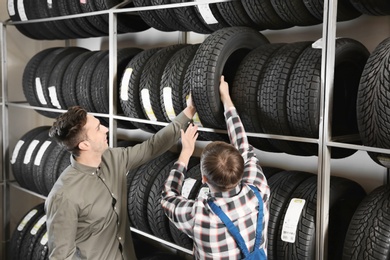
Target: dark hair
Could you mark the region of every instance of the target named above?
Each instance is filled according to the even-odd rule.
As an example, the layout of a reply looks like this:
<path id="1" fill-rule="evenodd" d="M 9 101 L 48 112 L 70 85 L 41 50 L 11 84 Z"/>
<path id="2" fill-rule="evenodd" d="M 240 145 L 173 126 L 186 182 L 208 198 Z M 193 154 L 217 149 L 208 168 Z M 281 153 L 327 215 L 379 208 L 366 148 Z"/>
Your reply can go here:
<path id="1" fill-rule="evenodd" d="M 78 144 L 85 139 L 85 134 L 84 127 L 86 123 L 87 119 L 87 111 L 79 106 L 74 106 L 69 108 L 67 112 L 63 114 L 56 118 L 56 120 L 49 131 L 49 136 L 53 138 L 67 150 L 76 156 L 80 155 Z"/>
<path id="2" fill-rule="evenodd" d="M 216 141 L 207 145 L 204 149 L 201 155 L 201 171 L 203 175 L 207 177 L 209 184 L 219 191 L 227 191 L 233 188 L 238 185 L 242 178 L 244 169 L 244 160 L 242 156 L 239 152 L 233 145 L 220 141 Z"/>

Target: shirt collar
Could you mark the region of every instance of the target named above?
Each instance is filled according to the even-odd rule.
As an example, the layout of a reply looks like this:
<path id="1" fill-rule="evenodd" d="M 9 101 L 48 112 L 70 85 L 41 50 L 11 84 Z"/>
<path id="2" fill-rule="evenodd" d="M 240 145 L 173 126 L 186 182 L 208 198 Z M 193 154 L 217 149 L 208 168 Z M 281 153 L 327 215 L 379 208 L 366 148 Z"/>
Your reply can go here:
<path id="1" fill-rule="evenodd" d="M 209 197 L 222 198 L 229 198 L 235 196 L 240 193 L 242 186 L 240 182 L 236 187 L 228 191 L 222 192 L 210 192 Z"/>
<path id="2" fill-rule="evenodd" d="M 79 171 L 80 172 L 91 175 L 100 175 L 100 171 L 98 171 L 99 168 L 89 166 L 81 164 L 82 163 L 77 162 L 73 155 L 71 155 L 70 158 L 71 163 L 72 167 Z"/>

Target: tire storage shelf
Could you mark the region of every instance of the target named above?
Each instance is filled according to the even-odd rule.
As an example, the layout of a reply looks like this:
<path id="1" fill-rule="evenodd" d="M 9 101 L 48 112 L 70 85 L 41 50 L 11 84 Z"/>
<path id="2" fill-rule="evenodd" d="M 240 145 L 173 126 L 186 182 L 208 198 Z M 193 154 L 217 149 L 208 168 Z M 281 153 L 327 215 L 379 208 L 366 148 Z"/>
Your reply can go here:
<path id="1" fill-rule="evenodd" d="M 47 22 L 55 27 L 61 24 L 67 26 L 74 20 L 68 18 L 83 18 L 96 23 L 106 23 L 105 31 L 97 31 L 93 28 L 83 28 L 72 24 L 78 28 L 77 31 L 67 31 L 65 36 L 69 36 L 74 39 L 86 37 L 85 31 L 92 33 L 93 37 L 108 36 L 108 50 L 99 58 L 107 63 L 99 69 L 103 72 L 108 70 L 108 79 L 109 89 L 107 94 L 110 102 L 102 105 L 103 101 L 99 104 L 105 107 L 105 113 L 93 113 L 109 125 L 109 144 L 116 144 L 118 133 L 117 126 L 128 121 L 136 125 L 140 125 L 142 130 L 158 129 L 167 123 L 159 123 L 165 115 L 152 115 L 157 117 L 157 122 L 150 123 L 150 118 L 132 118 L 118 115 L 119 92 L 117 75 L 121 62 L 117 54 L 122 50 L 118 48 L 118 34 L 126 31 L 126 25 L 118 18 L 122 15 L 140 12 L 141 18 L 150 19 L 150 17 L 142 15 L 150 11 L 157 11 L 172 10 L 204 4 L 231 2 L 226 0 L 207 0 L 199 2 L 189 2 L 171 1 L 177 4 L 162 5 L 165 1 L 154 1 L 160 4 L 150 7 L 111 8 L 105 11 L 95 11 L 90 9 L 88 14 L 76 14 L 69 16 L 68 13 L 60 18 L 37 19 L 38 23 L 24 22 L 2 22 L 1 33 L 2 84 L 2 100 L 3 172 L 1 182 L 3 190 L 3 244 L 2 253 L 5 260 L 11 236 L 9 228 L 10 214 L 9 206 L 10 186 L 44 199 L 45 197 L 21 187 L 10 180 L 11 167 L 8 163 L 11 159 L 9 148 L 9 131 L 13 129 L 8 129 L 9 108 L 34 110 L 44 115 L 65 111 L 56 107 L 42 107 L 32 104 L 26 104 L 8 101 L 8 87 L 11 87 L 7 75 L 7 39 L 6 32 L 8 26 L 31 25 L 32 30 L 46 29 L 55 37 L 59 34 L 48 25 L 41 27 L 34 25 Z M 335 75 L 337 44 L 336 34 L 337 22 L 337 1 L 325 0 L 323 8 L 323 15 L 317 14 L 322 20 L 322 38 L 317 43 L 321 52 L 320 64 L 321 68 L 319 95 L 319 106 L 317 128 L 318 135 L 314 137 L 299 137 L 281 132 L 277 134 L 260 134 L 255 131 L 249 131 L 250 138 L 261 140 L 269 140 L 280 145 L 284 141 L 299 142 L 315 146 L 315 153 L 318 157 L 318 176 L 307 188 L 317 185 L 315 212 L 316 225 L 315 232 L 315 260 L 322 260 L 331 259 L 328 255 L 328 248 L 329 218 L 331 191 L 331 164 L 332 154 L 339 148 L 364 151 L 371 153 L 375 159 L 375 154 L 385 155 L 390 154 L 390 150 L 376 147 L 367 145 L 357 145 L 352 142 L 336 141 L 332 136 L 332 114 L 334 95 L 334 88 L 333 84 Z M 137 228 L 132 228 L 133 233 L 144 237 L 151 243 L 160 243 L 188 257 L 192 254 L 190 250 L 176 245 L 158 237 L 149 234 Z M 203 137 L 207 140 L 208 134 L 227 133 L 218 129 L 223 123 L 220 118 L 211 118 L 204 127 L 200 128 Z M 192 31 L 206 33 L 210 28 L 197 24 L 192 24 Z M 85 99 L 83 105 L 93 107 L 96 100 L 100 100 L 99 93 L 95 93 L 94 100 Z M 207 111 L 220 108 L 211 107 L 204 111 L 200 110 L 203 114 L 203 118 L 207 118 Z M 153 21 L 148 21 L 158 29 L 169 31 L 164 28 L 158 28 L 160 23 Z M 192 69 L 192 76 L 202 77 L 196 74 L 197 69 Z M 169 24 L 174 28 L 181 32 L 179 25 Z M 184 49 L 182 45 L 171 48 Z M 142 31 L 146 29 L 142 27 L 134 30 Z M 127 4 L 125 2 L 116 7 L 122 7 Z M 150 70 L 148 74 L 153 75 L 155 71 Z M 134 54 L 128 54 L 134 56 L 138 51 L 133 49 Z M 39 34 L 33 38 L 40 40 Z M 191 55 L 189 47 L 186 55 Z M 86 51 L 79 48 L 80 53 Z M 198 96 L 203 93 L 194 93 Z M 199 46 L 193 46 L 194 50 Z M 207 67 L 206 63 L 201 67 Z M 207 95 L 206 100 L 211 97 Z M 178 96 L 180 100 L 185 99 Z M 312 23 L 317 23 L 318 19 Z"/>

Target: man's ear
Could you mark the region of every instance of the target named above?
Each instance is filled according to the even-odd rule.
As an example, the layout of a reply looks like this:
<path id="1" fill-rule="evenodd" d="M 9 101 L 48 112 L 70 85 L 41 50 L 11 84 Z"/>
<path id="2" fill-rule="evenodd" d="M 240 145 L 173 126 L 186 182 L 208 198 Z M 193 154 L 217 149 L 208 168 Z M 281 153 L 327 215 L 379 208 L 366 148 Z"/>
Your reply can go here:
<path id="1" fill-rule="evenodd" d="M 80 142 L 78 146 L 80 150 L 88 150 L 90 147 L 90 145 L 88 141 L 84 140 L 85 141 Z"/>

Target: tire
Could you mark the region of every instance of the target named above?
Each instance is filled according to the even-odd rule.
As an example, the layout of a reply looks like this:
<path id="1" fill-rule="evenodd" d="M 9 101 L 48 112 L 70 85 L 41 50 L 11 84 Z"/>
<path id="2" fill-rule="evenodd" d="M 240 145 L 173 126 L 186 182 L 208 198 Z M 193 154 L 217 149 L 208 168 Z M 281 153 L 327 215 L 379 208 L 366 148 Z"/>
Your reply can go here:
<path id="1" fill-rule="evenodd" d="M 390 15 L 390 4 L 388 1 L 384 0 L 351 0 L 351 4 L 358 10 L 362 13 L 365 14 L 370 15 L 381 16 Z"/>
<path id="2" fill-rule="evenodd" d="M 388 184 L 375 189 L 363 199 L 356 210 L 350 222 L 346 236 L 343 251 L 343 255 L 342 260 L 361 260 L 370 259 L 383 260 L 388 259 L 390 252 L 390 234 L 389 221 L 390 217 L 389 206 L 390 190 Z"/>
<path id="3" fill-rule="evenodd" d="M 45 182 L 46 170 L 45 165 L 48 161 L 51 155 L 53 150 L 58 146 L 59 146 L 55 140 L 48 138 L 44 142 L 40 147 L 34 159 L 33 165 L 32 172 L 34 179 L 35 186 L 37 187 L 38 191 L 38 193 L 43 195 L 46 196 L 49 194 L 49 190 L 46 187 Z"/>
<path id="4" fill-rule="evenodd" d="M 161 169 L 167 164 L 173 160 L 177 158 L 177 154 L 170 152 L 166 152 L 158 157 L 143 165 L 136 173 L 133 178 L 131 182 L 129 191 L 128 196 L 128 207 L 130 219 L 131 223 L 138 229 L 142 231 L 147 233 L 152 234 L 152 231 L 148 222 L 147 204 L 150 191 L 154 180 L 159 172 L 159 169 Z"/>
<path id="5" fill-rule="evenodd" d="M 22 260 L 23 259 L 33 259 L 34 251 L 35 246 L 39 243 L 39 239 L 42 233 L 46 231 L 46 215 L 43 213 L 35 220 L 30 229 L 25 236 L 23 240 L 23 244 L 22 249 L 20 255 Z"/>
<path id="6" fill-rule="evenodd" d="M 127 65 L 122 76 L 120 88 L 120 103 L 123 111 L 126 116 L 131 118 L 142 119 L 147 119 L 143 112 L 142 107 L 140 100 L 139 84 L 141 79 L 142 73 L 148 60 L 156 53 L 162 48 L 153 48 L 141 52 L 136 55 Z M 138 128 L 150 133 L 154 133 L 157 131 L 149 124 L 132 121 L 132 124 Z"/>
<path id="7" fill-rule="evenodd" d="M 140 11 L 139 14 L 143 21 L 149 26 L 161 31 L 169 32 L 174 31 L 174 29 L 169 27 L 163 20 L 161 20 L 156 11 L 157 10 L 149 10 L 145 11 Z M 152 4 L 151 0 L 134 0 L 133 3 L 135 7 L 140 7 L 151 6 Z"/>
<path id="8" fill-rule="evenodd" d="M 67 87 L 62 85 L 62 81 L 68 66 L 76 57 L 89 50 L 81 48 L 80 49 L 76 49 L 71 53 L 56 63 L 51 72 L 48 81 L 48 88 L 50 103 L 53 107 L 60 109 L 67 109 L 63 95 L 61 94 L 62 92 L 61 88 Z"/>
<path id="9" fill-rule="evenodd" d="M 266 29 L 266 28 L 260 26 L 260 24 L 255 24 L 251 19 L 245 10 L 243 6 L 242 1 L 229 1 L 231 2 L 226 2 L 216 3 L 216 5 L 219 11 L 223 18 L 229 25 L 233 27 L 237 26 L 241 26 L 253 28 L 258 31 Z"/>
<path id="10" fill-rule="evenodd" d="M 110 100 L 109 97 L 109 57 L 107 54 L 97 65 L 94 70 L 90 85 L 91 89 L 91 97 L 93 106 L 96 112 L 105 114 L 109 113 Z M 139 48 L 124 48 L 118 50 L 117 55 L 117 75 L 123 75 L 126 65 L 130 62 L 133 57 L 143 50 Z M 135 129 L 134 125 L 128 121 L 118 121 L 118 127 L 122 127 L 128 129 Z M 119 91 L 120 83 L 118 78 L 116 83 L 116 87 L 118 88 L 116 100 L 119 100 Z M 117 102 L 117 114 L 122 114 L 123 112 L 119 102 Z M 108 118 L 102 118 L 108 124 Z"/>
<path id="11" fill-rule="evenodd" d="M 189 199 L 195 199 L 197 195 L 202 184 L 200 166 L 199 158 L 191 157 L 190 161 L 186 175 L 186 179 L 184 181 L 181 195 Z M 180 246 L 189 250 L 193 250 L 193 240 L 187 235 L 181 231 L 170 221 L 169 226 L 170 232 L 175 243 Z M 190 166 L 194 161 L 195 165 Z M 185 190 L 187 192 L 182 192 Z"/>
<path id="12" fill-rule="evenodd" d="M 26 185 L 28 190 L 38 193 L 39 193 L 39 189 L 38 188 L 35 184 L 33 172 L 33 163 L 38 152 L 40 148 L 45 141 L 48 137 L 49 127 L 47 127 L 38 134 L 31 139 L 25 152 L 25 153 L 21 168 L 22 172 L 23 181 Z"/>
<path id="13" fill-rule="evenodd" d="M 225 121 L 223 115 L 223 109 L 219 95 L 219 84 L 221 75 L 225 75 L 226 82 L 232 82 L 236 70 L 240 62 L 248 52 L 262 44 L 268 43 L 268 40 L 261 34 L 253 29 L 244 27 L 235 27 L 233 28 L 226 28 L 219 30 L 208 36 L 204 42 L 199 47 L 188 69 L 189 81 L 192 91 L 193 99 L 202 124 L 207 127 L 225 129 Z"/>
<path id="14" fill-rule="evenodd" d="M 34 138 L 40 133 L 48 129 L 48 126 L 42 126 L 33 129 L 24 134 L 18 141 L 16 144 L 12 153 L 12 156 L 10 161 L 13 175 L 18 184 L 22 187 L 28 189 L 28 184 L 24 182 L 23 173 L 23 162 L 26 152 L 31 141 Z"/>
<path id="15" fill-rule="evenodd" d="M 296 198 L 304 199 L 305 203 L 296 229 L 296 235 L 294 243 L 285 242 L 281 240 L 282 232 L 287 209 L 283 214 L 283 219 L 279 228 L 277 244 L 277 259 L 297 259 L 304 260 L 315 259 L 315 243 L 317 196 L 317 175 L 307 179 L 300 184 L 291 195 L 291 199 Z M 328 249 L 328 255 L 329 259 L 340 259 L 342 256 L 342 251 L 345 235 L 346 235 L 349 223 L 357 207 L 366 195 L 366 193 L 360 185 L 350 180 L 339 177 L 332 176 L 330 183 L 329 214 L 329 229 L 328 234 L 329 238 Z"/>
<path id="16" fill-rule="evenodd" d="M 35 106 L 40 107 L 41 105 L 40 98 L 44 95 L 38 95 L 38 93 L 42 93 L 42 91 L 38 92 L 36 90 L 36 74 L 40 66 L 43 66 L 45 59 L 58 52 L 62 49 L 58 47 L 54 47 L 52 48 L 44 49 L 33 56 L 28 62 L 25 67 L 23 72 L 22 81 L 23 93 L 27 101 L 31 106 Z M 38 111 L 36 112 L 45 114 L 46 111 Z"/>
<path id="17" fill-rule="evenodd" d="M 94 71 L 98 66 L 104 59 L 108 57 L 108 51 L 97 51 L 84 62 L 77 75 L 76 82 L 75 81 L 76 87 L 76 91 L 77 103 L 89 112 L 98 112 L 95 106 L 94 107 L 94 102 L 92 94 L 92 88 L 96 88 L 92 83 L 93 78 L 101 75 L 95 76 Z"/>
<path id="18" fill-rule="evenodd" d="M 276 51 L 285 44 L 264 44 L 248 53 L 239 65 L 231 87 L 231 97 L 239 114 L 246 131 L 248 132 L 259 133 L 264 132 L 258 116 L 257 101 L 257 96 L 259 85 L 261 85 L 264 79 L 263 69 L 266 65 L 268 61 Z M 280 152 L 267 139 L 252 137 L 249 136 L 248 139 L 250 144 L 261 150 L 271 152 Z"/>
<path id="19" fill-rule="evenodd" d="M 27 212 L 19 222 L 16 228 L 13 232 L 10 242 L 10 251 L 11 259 L 16 259 L 14 260 L 22 259 L 20 254 L 21 252 L 21 247 L 23 246 L 24 240 L 25 235 L 26 236 L 27 232 L 29 232 L 33 224 L 43 213 L 44 215 L 44 203 L 42 203 L 37 205 Z"/>
<path id="20" fill-rule="evenodd" d="M 387 38 L 380 43 L 374 50 L 369 57 L 365 66 L 360 80 L 357 97 L 357 119 L 359 132 L 363 145 L 384 148 L 390 148 L 390 143 L 387 137 L 389 133 L 388 107 L 390 101 L 387 95 L 390 86 L 388 62 L 390 57 L 390 38 Z M 368 152 L 371 158 L 378 164 L 389 168 L 389 155 L 380 153 Z"/>
<path id="21" fill-rule="evenodd" d="M 339 0 L 337 6 L 337 21 L 346 21 L 354 19 L 362 15 L 362 13 L 355 9 L 352 4 L 350 0 Z M 324 0 L 303 0 L 304 3 L 306 7 L 313 16 L 320 20 L 322 20 L 324 16 Z"/>
<path id="22" fill-rule="evenodd" d="M 140 101 L 145 117 L 152 121 L 165 122 L 165 118 L 163 114 L 161 102 L 160 97 L 160 86 L 162 75 L 167 64 L 172 56 L 178 51 L 188 45 L 182 44 L 176 44 L 178 45 L 173 45 L 163 48 L 156 53 L 146 62 L 144 70 L 142 71 L 141 78 L 139 84 Z M 156 125 L 152 125 L 157 131 L 163 128 L 162 126 Z"/>
<path id="23" fill-rule="evenodd" d="M 155 236 L 160 238 L 166 241 L 174 242 L 170 229 L 169 225 L 170 221 L 167 216 L 166 216 L 161 204 L 161 196 L 165 182 L 169 175 L 173 165 L 177 159 L 175 157 L 172 161 L 167 161 L 165 166 L 159 169 L 158 173 L 155 177 L 152 184 L 149 194 L 147 202 L 147 214 L 148 222 L 150 226 L 152 232 Z"/>
<path id="24" fill-rule="evenodd" d="M 89 58 L 97 53 L 96 51 L 92 51 L 83 53 L 76 57 L 68 66 L 64 74 L 62 82 L 61 94 L 63 98 L 65 103 L 65 107 L 68 108 L 74 106 L 79 105 L 77 98 L 77 87 L 76 83 L 77 81 L 77 77 L 83 65 Z"/>
<path id="25" fill-rule="evenodd" d="M 184 7 L 185 6 L 178 8 L 173 8 L 175 15 L 180 23 L 184 25 L 187 29 L 187 30 L 202 34 L 207 34 L 212 33 L 212 31 L 204 21 L 204 20 L 199 17 L 196 10 L 197 6 L 192 6 Z M 171 0 L 171 3 L 182 3 L 182 0 Z"/>
<path id="26" fill-rule="evenodd" d="M 281 171 L 271 176 L 273 177 L 268 180 L 268 184 L 270 188 L 271 194 L 269 198 L 269 210 L 268 235 L 267 256 L 269 260 L 278 259 L 276 258 L 277 252 L 277 236 L 279 232 L 280 223 L 282 219 L 282 215 L 286 207 L 287 207 L 292 194 L 299 185 L 308 178 L 314 174 L 304 172 L 296 171 Z"/>
<path id="27" fill-rule="evenodd" d="M 162 8 L 164 9 L 159 9 L 155 10 L 156 13 L 159 18 L 170 28 L 176 31 L 184 31 L 182 32 L 188 31 L 188 28 L 183 24 L 180 21 L 176 16 L 176 15 L 175 11 L 171 8 Z M 151 4 L 154 5 L 163 5 L 170 4 L 172 0 L 151 0 Z"/>
<path id="28" fill-rule="evenodd" d="M 185 109 L 185 105 L 186 101 L 183 98 L 183 86 L 185 77 L 185 73 L 197 50 L 200 44 L 196 44 L 194 45 L 189 45 L 182 48 L 174 53 L 166 64 L 163 72 L 161 77 L 160 90 L 160 100 L 163 114 L 165 118 L 164 122 L 170 122 L 180 113 Z"/>
<path id="29" fill-rule="evenodd" d="M 266 65 L 263 69 L 264 77 L 263 81 L 259 83 L 257 93 L 258 119 L 261 124 L 264 133 L 282 135 L 291 135 L 291 130 L 289 127 L 287 117 L 287 93 L 288 85 L 293 67 L 299 56 L 312 42 L 304 41 L 306 42 L 297 42 L 284 45 L 276 51 L 268 61 Z M 298 147 L 297 142 L 272 139 L 268 141 L 279 151 L 294 155 L 305 156 L 310 155 Z"/>
<path id="30" fill-rule="evenodd" d="M 151 27 L 142 19 L 140 15 L 133 13 L 117 13 L 117 27 L 118 33 L 138 32 L 145 31 Z M 114 7 L 120 3 L 120 1 L 114 0 L 95 0 L 94 3 L 95 7 L 99 10 L 106 10 L 110 9 Z M 133 8 L 135 3 L 131 2 L 123 6 L 123 8 Z M 104 14 L 103 13 L 102 17 L 108 25 L 109 21 L 108 15 Z"/>
<path id="31" fill-rule="evenodd" d="M 245 10 L 253 22 L 262 28 L 277 30 L 278 29 L 284 29 L 292 27 L 293 25 L 289 23 L 282 20 L 276 12 L 272 5 L 270 0 L 264 0 L 260 1 L 254 0 L 246 0 L 241 2 Z"/>
<path id="32" fill-rule="evenodd" d="M 38 243 L 36 244 L 34 248 L 33 255 L 32 259 L 37 260 L 47 260 L 49 259 L 48 242 L 47 228 L 40 236 L 38 239 Z"/>
<path id="33" fill-rule="evenodd" d="M 287 101 L 287 114 L 288 122 L 292 135 L 313 138 L 318 138 L 319 127 L 321 80 L 321 50 L 308 47 L 300 55 L 293 68 L 288 86 Z M 332 114 L 332 136 L 359 135 L 356 116 L 356 104 L 359 81 L 365 64 L 369 54 L 367 49 L 359 42 L 346 38 L 341 38 L 336 40 L 334 88 Z M 336 148 L 332 148 L 331 153 L 332 158 L 344 158 L 353 154 L 355 150 Z M 299 143 L 300 148 L 311 155 L 318 155 L 318 148 L 316 144 Z"/>
<path id="34" fill-rule="evenodd" d="M 304 4 L 304 1 L 300 0 L 271 0 L 272 5 L 279 16 L 282 20 L 289 24 L 297 26 L 306 26 L 319 24 L 322 22 L 322 18 L 318 19 L 309 12 Z"/>

